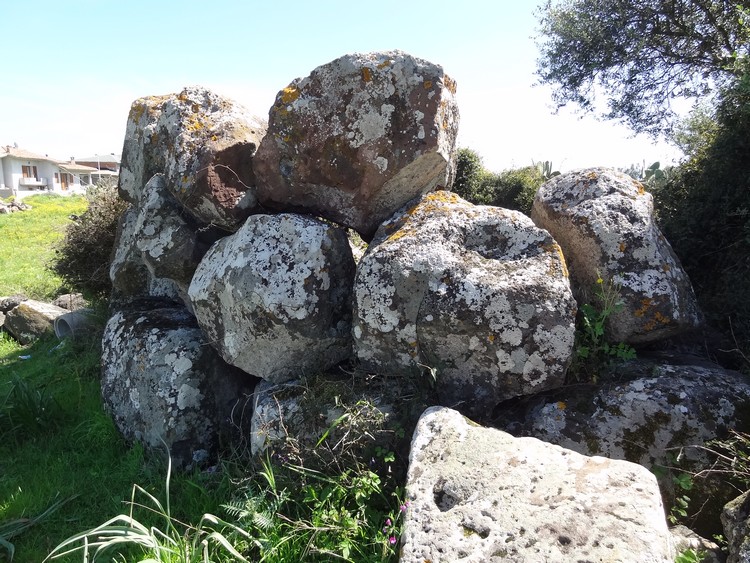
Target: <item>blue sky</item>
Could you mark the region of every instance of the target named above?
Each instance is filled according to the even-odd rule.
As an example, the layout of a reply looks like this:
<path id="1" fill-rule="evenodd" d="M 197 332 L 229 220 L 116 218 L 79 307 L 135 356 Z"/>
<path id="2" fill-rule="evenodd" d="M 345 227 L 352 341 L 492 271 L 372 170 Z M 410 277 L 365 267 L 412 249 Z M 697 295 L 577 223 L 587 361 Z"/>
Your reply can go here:
<path id="1" fill-rule="evenodd" d="M 488 168 L 496 171 L 549 159 L 561 170 L 597 165 L 624 166 L 637 162 L 669 161 L 679 155 L 669 144 L 654 145 L 649 138 L 633 138 L 627 129 L 613 122 L 601 122 L 565 109 L 555 116 L 547 87 L 535 86 L 535 7 L 539 2 L 531 0 L 381 0 L 377 3 L 331 0 L 306 1 L 154 0 L 1 0 L 3 84 L 0 90 L 0 141 L 60 159 L 121 151 L 130 103 L 138 97 L 176 92 L 188 85 L 202 85 L 242 103 L 258 115 L 266 116 L 277 92 L 295 78 L 308 75 L 311 70 L 346 53 L 398 49 L 440 65 L 457 81 L 461 122 L 458 142 L 479 152 Z"/>

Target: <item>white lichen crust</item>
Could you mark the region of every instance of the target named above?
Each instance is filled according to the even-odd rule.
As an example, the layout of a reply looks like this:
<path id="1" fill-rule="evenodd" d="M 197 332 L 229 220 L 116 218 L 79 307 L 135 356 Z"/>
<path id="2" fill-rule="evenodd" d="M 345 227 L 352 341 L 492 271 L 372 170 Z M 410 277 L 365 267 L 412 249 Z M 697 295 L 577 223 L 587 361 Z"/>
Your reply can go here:
<path id="1" fill-rule="evenodd" d="M 532 218 L 536 224 L 550 232 L 560 244 L 568 261 L 576 295 L 581 301 L 593 303 L 592 289 L 600 275 L 605 285 L 612 284 L 618 288 L 625 306 L 608 318 L 608 336 L 611 340 L 638 343 L 659 340 L 698 326 L 701 316 L 690 282 L 679 261 L 654 221 L 653 198 L 639 182 L 624 174 L 603 168 L 593 168 L 557 176 L 546 183 L 537 192 L 532 211 Z"/>
<path id="2" fill-rule="evenodd" d="M 278 382 L 298 377 L 316 370 L 326 369 L 348 358 L 351 352 L 350 327 L 350 307 L 351 285 L 355 266 L 345 233 L 340 229 L 316 219 L 294 214 L 252 215 L 238 232 L 217 242 L 207 253 L 197 268 L 189 289 L 189 295 L 198 321 L 212 343 L 227 362 L 263 379 Z"/>
<path id="3" fill-rule="evenodd" d="M 354 342 L 357 357 L 365 368 L 379 373 L 416 373 L 426 366 L 437 370 L 440 392 L 445 402 L 464 405 L 471 412 L 480 412 L 507 398 L 561 386 L 572 353 L 576 308 L 568 282 L 565 265 L 559 247 L 546 231 L 535 227 L 527 217 L 517 212 L 489 206 L 474 206 L 451 193 L 440 191 L 425 195 L 382 225 L 358 266 L 355 284 Z"/>

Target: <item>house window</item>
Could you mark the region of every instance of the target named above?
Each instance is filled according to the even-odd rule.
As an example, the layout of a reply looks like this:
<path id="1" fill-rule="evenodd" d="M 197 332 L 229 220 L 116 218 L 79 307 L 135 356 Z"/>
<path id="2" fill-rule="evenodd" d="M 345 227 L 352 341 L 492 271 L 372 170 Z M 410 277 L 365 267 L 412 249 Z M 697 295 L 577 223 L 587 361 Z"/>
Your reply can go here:
<path id="1" fill-rule="evenodd" d="M 23 178 L 27 178 L 36 179 L 37 177 L 37 168 L 36 166 L 32 166 L 22 165 L 22 174 Z"/>
<path id="2" fill-rule="evenodd" d="M 67 190 L 68 188 L 70 183 L 72 183 L 72 176 L 69 174 L 65 173 L 61 173 L 60 176 L 60 181 L 62 190 Z"/>

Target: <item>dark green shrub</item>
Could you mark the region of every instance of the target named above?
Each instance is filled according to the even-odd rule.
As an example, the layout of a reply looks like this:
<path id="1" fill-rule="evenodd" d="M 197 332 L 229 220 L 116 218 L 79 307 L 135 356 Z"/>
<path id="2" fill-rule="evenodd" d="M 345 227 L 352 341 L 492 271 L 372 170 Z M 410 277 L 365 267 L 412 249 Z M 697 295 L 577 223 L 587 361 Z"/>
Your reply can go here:
<path id="1" fill-rule="evenodd" d="M 109 185 L 99 185 L 87 192 L 88 208 L 80 217 L 72 217 L 73 221 L 67 227 L 64 239 L 56 249 L 50 269 L 60 277 L 67 286 L 68 290 L 81 292 L 92 297 L 102 297 L 108 295 L 112 288 L 109 276 L 109 270 L 116 233 L 119 218 L 127 207 L 127 203 L 119 197 L 116 187 Z"/>
<path id="2" fill-rule="evenodd" d="M 705 142 L 693 142 L 695 150 L 687 162 L 680 166 L 669 183 L 654 191 L 655 203 L 661 228 L 680 258 L 692 282 L 708 320 L 736 341 L 737 347 L 746 356 L 750 346 L 750 294 L 747 281 L 750 277 L 750 74 L 736 86 L 725 93 L 716 113 L 716 127 L 707 134 Z"/>
<path id="3" fill-rule="evenodd" d="M 468 201 L 476 203 L 478 192 L 484 180 L 489 173 L 484 169 L 481 158 L 478 153 L 468 148 L 462 148 L 457 151 L 456 166 L 456 176 L 451 190 Z"/>
<path id="4" fill-rule="evenodd" d="M 489 205 L 517 210 L 529 215 L 535 194 L 544 181 L 557 173 L 551 171 L 551 165 L 548 161 L 540 164 L 516 169 L 511 169 L 498 173 L 491 173 L 483 167 L 481 157 L 471 149 L 463 148 L 458 151 L 456 173 L 456 178 L 451 190 L 469 202 L 480 205 Z"/>

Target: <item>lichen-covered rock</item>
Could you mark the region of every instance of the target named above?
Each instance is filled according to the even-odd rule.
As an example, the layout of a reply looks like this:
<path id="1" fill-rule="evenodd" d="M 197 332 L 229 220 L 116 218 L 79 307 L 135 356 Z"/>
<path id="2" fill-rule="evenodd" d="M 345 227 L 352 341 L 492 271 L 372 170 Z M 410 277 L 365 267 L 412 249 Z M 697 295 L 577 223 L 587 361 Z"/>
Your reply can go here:
<path id="1" fill-rule="evenodd" d="M 213 224 L 232 231 L 238 227 L 256 204 L 255 183 L 252 160 L 265 132 L 266 124 L 240 105 L 201 87 L 187 87 L 179 93 L 138 99 L 132 104 L 127 123 L 119 185 L 121 196 L 132 203 L 137 202 L 147 181 L 155 174 L 163 172 L 168 187 L 179 202 L 196 218 L 205 224 Z"/>
<path id="2" fill-rule="evenodd" d="M 687 550 L 692 550 L 696 553 L 702 553 L 703 557 L 700 559 L 700 563 L 726 563 L 726 558 L 718 544 L 702 537 L 683 525 L 677 525 L 670 528 L 674 550 L 678 554 Z"/>
<path id="3" fill-rule="evenodd" d="M 524 402 L 522 412 L 507 412 L 497 424 L 515 434 L 534 437 L 588 455 L 598 455 L 635 462 L 650 468 L 658 466 L 669 467 L 675 452 L 683 448 L 681 456 L 683 463 L 706 461 L 705 453 L 698 447 L 725 434 L 727 430 L 747 428 L 750 423 L 750 380 L 741 374 L 715 366 L 685 365 L 664 365 L 640 359 L 618 368 L 616 380 L 603 382 L 598 386 L 578 386 L 556 390 Z"/>
<path id="4" fill-rule="evenodd" d="M 570 268 L 572 282 L 579 302 L 594 303 L 591 291 L 600 275 L 603 283 L 618 286 L 624 307 L 610 315 L 607 322 L 608 337 L 614 341 L 641 343 L 656 341 L 697 327 L 702 319 L 691 284 L 678 259 L 654 222 L 653 199 L 640 183 L 625 174 L 602 168 L 593 168 L 557 176 L 545 183 L 537 192 L 532 209 L 532 218 L 536 224 L 550 232 L 562 248 Z"/>
<path id="5" fill-rule="evenodd" d="M 417 373 L 424 365 L 435 369 L 441 403 L 473 414 L 485 413 L 502 400 L 562 385 L 572 352 L 576 309 L 560 249 L 551 236 L 519 212 L 485 206 L 475 206 L 449 192 L 439 191 L 422 196 L 382 225 L 357 267 L 353 329 L 355 352 L 364 369 L 379 373 Z"/>
<path id="6" fill-rule="evenodd" d="M 319 375 L 309 378 L 277 384 L 262 382 L 255 388 L 250 444 L 252 455 L 271 452 L 277 458 L 287 458 L 304 466 L 334 464 L 344 467 L 352 463 L 357 464 L 370 457 L 375 447 L 404 454 L 398 459 L 405 459 L 408 454 L 408 438 L 420 414 L 428 406 L 423 392 L 419 393 L 415 384 L 404 378 L 369 380 L 365 378 L 338 378 L 328 375 Z"/>
<path id="7" fill-rule="evenodd" d="M 433 407 L 423 414 L 413 435 L 406 489 L 409 506 L 404 518 L 400 562 L 405 563 L 464 561 L 478 562 L 603 561 L 672 563 L 674 555 L 658 487 L 653 474 L 636 464 L 599 457 L 589 457 L 531 438 L 515 438 L 501 431 L 479 427 L 450 409 Z"/>
<path id="8" fill-rule="evenodd" d="M 6 314 L 3 326 L 20 344 L 28 344 L 48 332 L 52 332 L 54 320 L 61 315 L 67 313 L 66 309 L 47 303 L 40 302 L 35 300 L 28 299 L 21 302 Z"/>
<path id="9" fill-rule="evenodd" d="M 178 303 L 187 301 L 186 305 L 190 305 L 185 295 L 181 295 L 180 286 L 172 280 L 154 277 L 149 270 L 143 258 L 143 254 L 138 247 L 139 238 L 141 234 L 138 229 L 140 211 L 138 207 L 132 205 L 122 214 L 115 239 L 114 250 L 109 273 L 113 288 L 111 298 L 113 302 L 124 303 L 137 299 L 151 297 L 160 297 Z"/>
<path id="10" fill-rule="evenodd" d="M 262 205 L 283 210 L 297 209 L 317 214 L 355 229 L 368 240 L 381 222 L 412 198 L 441 186 L 448 187 L 452 182 L 454 153 L 458 124 L 458 111 L 454 96 L 456 87 L 441 67 L 398 51 L 347 55 L 317 68 L 306 78 L 295 80 L 279 93 L 270 112 L 268 134 L 262 141 L 254 162 L 258 183 L 258 195 Z"/>
<path id="11" fill-rule="evenodd" d="M 141 256 L 152 277 L 172 280 L 179 287 L 181 296 L 185 296 L 194 272 L 202 257 L 208 249 L 208 245 L 200 243 L 195 229 L 191 227 L 184 217 L 180 207 L 167 189 L 163 175 L 158 174 L 151 178 L 144 188 L 134 229 L 136 234 L 135 245 L 141 252 Z"/>
<path id="12" fill-rule="evenodd" d="M 355 266 L 346 236 L 342 230 L 320 220 L 295 214 L 274 215 L 254 215 L 234 234 L 222 239 L 212 246 L 199 265 L 189 288 L 189 296 L 198 321 L 212 343 L 226 361 L 252 374 L 273 382 L 280 382 L 327 369 L 351 356 L 351 289 Z"/>
<path id="13" fill-rule="evenodd" d="M 727 563 L 747 563 L 750 559 L 750 490 L 739 497 L 728 503 L 721 514 L 721 518 L 728 549 Z"/>
<path id="14" fill-rule="evenodd" d="M 162 449 L 165 442 L 177 467 L 187 467 L 206 460 L 218 444 L 219 435 L 230 432 L 232 409 L 245 393 L 251 393 L 254 379 L 222 361 L 205 340 L 193 317 L 184 309 L 157 308 L 119 312 L 112 316 L 105 327 L 102 344 L 102 395 L 105 406 L 121 433 L 129 440 L 135 440 L 152 449 Z"/>
<path id="15" fill-rule="evenodd" d="M 60 307 L 69 311 L 75 311 L 87 307 L 88 305 L 82 293 L 69 293 L 67 294 L 60 295 L 52 301 L 53 305 Z"/>

